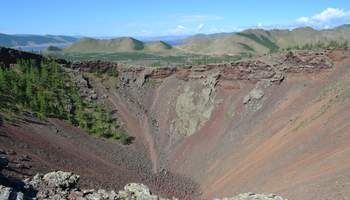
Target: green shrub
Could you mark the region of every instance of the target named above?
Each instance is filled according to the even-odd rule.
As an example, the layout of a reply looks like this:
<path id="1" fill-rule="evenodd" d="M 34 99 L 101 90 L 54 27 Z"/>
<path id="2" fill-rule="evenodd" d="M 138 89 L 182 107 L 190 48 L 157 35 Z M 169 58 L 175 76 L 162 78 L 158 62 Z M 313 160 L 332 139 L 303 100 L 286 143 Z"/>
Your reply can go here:
<path id="1" fill-rule="evenodd" d="M 122 133 L 120 137 L 120 139 L 119 139 L 122 144 L 127 145 L 131 144 L 134 139 L 133 137 L 129 137 L 129 136 L 123 133 Z"/>

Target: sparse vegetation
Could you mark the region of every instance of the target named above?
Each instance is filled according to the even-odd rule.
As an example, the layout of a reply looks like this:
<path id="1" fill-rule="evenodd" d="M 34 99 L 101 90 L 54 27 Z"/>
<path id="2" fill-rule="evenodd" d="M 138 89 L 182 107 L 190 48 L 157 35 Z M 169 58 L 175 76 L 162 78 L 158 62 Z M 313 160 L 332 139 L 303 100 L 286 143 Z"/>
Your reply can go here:
<path id="1" fill-rule="evenodd" d="M 115 61 L 129 64 L 134 65 L 132 64 L 138 65 L 138 64 L 149 67 L 174 66 L 194 65 L 215 63 L 232 62 L 251 56 L 251 54 L 231 55 L 199 55 L 191 54 L 173 55 L 169 56 L 152 54 L 140 53 L 130 53 L 126 52 L 118 53 L 64 53 L 57 52 L 49 55 L 73 61 L 90 60 L 94 60 Z"/>
<path id="2" fill-rule="evenodd" d="M 246 44 L 242 43 L 239 43 L 239 46 L 240 44 L 242 48 L 248 51 L 255 52 L 255 49 Z"/>
<path id="3" fill-rule="evenodd" d="M 331 40 L 331 41 L 312 43 L 308 43 L 301 46 L 299 45 L 297 45 L 282 49 L 283 50 L 288 50 L 286 51 L 293 50 L 307 50 L 324 49 L 345 49 L 349 48 L 349 46 L 348 41 L 344 41 L 340 42 L 339 41 Z"/>
<path id="4" fill-rule="evenodd" d="M 61 51 L 62 49 L 58 47 L 54 46 L 49 46 L 47 49 L 47 51 Z"/>
<path id="5" fill-rule="evenodd" d="M 276 52 L 279 48 L 280 47 L 268 38 L 262 35 L 259 36 L 255 34 L 251 33 L 246 33 L 242 32 L 240 33 L 236 33 L 239 35 L 248 38 L 265 47 L 269 49 L 271 53 L 272 52 Z"/>

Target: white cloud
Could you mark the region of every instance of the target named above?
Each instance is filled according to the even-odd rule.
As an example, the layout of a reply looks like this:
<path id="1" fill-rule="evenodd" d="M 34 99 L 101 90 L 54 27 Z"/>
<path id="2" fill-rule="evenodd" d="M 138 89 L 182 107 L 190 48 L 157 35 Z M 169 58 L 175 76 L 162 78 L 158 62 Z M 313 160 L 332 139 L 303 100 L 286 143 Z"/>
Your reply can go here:
<path id="1" fill-rule="evenodd" d="M 313 20 L 321 22 L 328 21 L 333 19 L 342 18 L 350 14 L 349 12 L 344 12 L 346 11 L 336 8 L 328 8 L 322 12 L 318 14 L 313 17 Z"/>
<path id="2" fill-rule="evenodd" d="M 310 17 L 306 17 L 304 16 L 297 19 L 296 21 L 298 25 L 307 26 L 312 26 L 316 28 L 332 27 L 340 25 L 346 23 L 350 23 L 350 11 L 346 11 L 342 9 L 336 8 L 328 8 L 323 11 L 322 12 Z"/>
<path id="3" fill-rule="evenodd" d="M 209 34 L 215 33 L 230 32 L 237 31 L 237 29 L 235 28 L 220 28 L 204 25 L 206 24 L 200 23 L 202 24 L 191 26 L 186 26 L 186 27 L 182 25 L 177 25 L 175 28 L 167 30 L 164 35 L 191 35 L 200 33 Z"/>
<path id="4" fill-rule="evenodd" d="M 187 29 L 185 26 L 181 25 L 177 25 L 176 27 L 167 31 L 166 35 L 179 35 L 184 34 L 189 31 Z"/>
<path id="5" fill-rule="evenodd" d="M 197 31 L 199 31 L 203 30 L 204 26 L 204 24 L 199 24 L 197 28 Z"/>
<path id="6" fill-rule="evenodd" d="M 200 33 L 208 33 L 211 27 L 206 24 L 210 24 L 210 21 L 221 20 L 224 18 L 220 16 L 208 15 L 172 15 L 168 16 L 174 21 L 172 22 L 180 24 L 175 27 L 176 28 L 171 28 L 166 31 L 165 30 L 165 35 L 188 35 Z"/>
<path id="7" fill-rule="evenodd" d="M 314 15 L 308 16 L 304 16 L 292 21 L 285 21 L 284 23 L 276 24 L 269 24 L 262 22 L 257 24 L 253 26 L 237 27 L 233 27 L 227 26 L 221 27 L 217 25 L 220 23 L 212 22 L 210 20 L 220 20 L 224 19 L 223 17 L 210 15 L 174 15 L 170 16 L 175 24 L 167 28 L 160 32 L 159 30 L 155 31 L 151 27 L 143 26 L 141 33 L 141 35 L 188 35 L 200 33 L 211 34 L 211 33 L 232 32 L 236 32 L 241 31 L 245 29 L 252 28 L 257 28 L 270 30 L 271 29 L 291 29 L 299 27 L 308 26 L 318 29 L 325 29 L 332 28 L 344 24 L 350 24 L 350 11 L 338 8 L 327 8 L 321 12 Z M 160 26 L 169 25 L 166 23 L 164 23 Z"/>
<path id="8" fill-rule="evenodd" d="M 303 23 L 307 23 L 311 20 L 307 17 L 300 17 L 301 18 L 297 19 L 297 22 Z"/>
<path id="9" fill-rule="evenodd" d="M 176 28 L 176 29 L 181 30 L 186 29 L 184 26 L 180 25 L 179 24 Z"/>

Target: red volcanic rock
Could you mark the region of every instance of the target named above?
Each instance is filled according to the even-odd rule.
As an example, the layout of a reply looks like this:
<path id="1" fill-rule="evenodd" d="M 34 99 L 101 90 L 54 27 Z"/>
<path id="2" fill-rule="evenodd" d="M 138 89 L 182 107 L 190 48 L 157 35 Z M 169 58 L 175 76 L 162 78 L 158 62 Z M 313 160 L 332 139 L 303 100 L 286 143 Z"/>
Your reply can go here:
<path id="1" fill-rule="evenodd" d="M 285 58 L 280 65 L 281 65 L 284 71 L 289 72 L 296 73 L 305 72 L 310 73 L 324 69 L 328 69 L 332 67 L 332 62 L 325 52 L 302 51 L 297 51 L 295 52 L 290 52 L 286 54 Z"/>
<path id="2" fill-rule="evenodd" d="M 219 72 L 222 80 L 244 80 L 254 82 L 264 79 L 268 79 L 272 82 L 280 83 L 284 78 L 284 73 L 294 73 L 305 72 L 310 73 L 324 69 L 328 69 L 332 67 L 332 63 L 324 52 L 302 51 L 298 51 L 294 52 L 290 52 L 280 58 L 278 63 L 272 64 L 268 64 L 260 60 L 251 60 L 220 64 L 214 64 L 202 65 L 184 68 L 161 68 L 129 67 L 125 67 L 117 63 L 104 61 L 90 61 L 76 62 L 71 64 L 71 68 L 78 69 L 83 72 L 98 72 L 105 73 L 112 69 L 114 69 L 121 73 L 131 73 L 137 76 L 142 76 L 141 84 L 147 79 L 164 79 L 174 74 L 175 74 L 178 79 L 184 80 L 205 78 L 207 73 L 210 73 L 211 70 L 217 69 Z M 227 82 L 222 84 L 227 86 Z"/>
<path id="3" fill-rule="evenodd" d="M 223 78 L 223 79 L 230 80 L 246 80 L 257 81 L 263 79 L 269 79 L 273 77 L 276 73 L 272 66 L 271 66 L 259 61 L 244 61 L 246 62 L 242 62 L 232 63 L 231 66 L 225 67 L 222 69 L 222 73 L 221 74 Z"/>
<path id="4" fill-rule="evenodd" d="M 188 80 L 188 78 L 191 73 L 190 69 L 182 69 L 178 68 L 176 71 L 176 77 L 181 80 Z"/>
<path id="5" fill-rule="evenodd" d="M 119 64 L 114 62 L 101 61 L 99 60 L 97 61 L 87 61 L 75 62 L 71 64 L 71 68 L 76 69 L 78 69 L 83 72 L 99 72 L 104 73 L 114 68 L 115 69 L 117 70 L 119 68 Z"/>
<path id="6" fill-rule="evenodd" d="M 156 68 L 158 69 L 153 69 L 151 73 L 147 76 L 150 78 L 155 79 L 163 79 L 170 76 L 171 75 L 175 72 L 175 68 Z"/>
<path id="7" fill-rule="evenodd" d="M 208 71 L 210 70 L 218 67 L 218 65 L 214 64 L 210 64 L 206 65 L 202 65 L 196 66 L 191 68 L 191 71 L 196 72 L 203 72 Z"/>
<path id="8" fill-rule="evenodd" d="M 140 73 L 144 71 L 146 69 L 143 67 L 138 67 L 140 66 L 134 67 L 127 67 L 120 65 L 119 71 L 122 73 L 130 72 L 133 73 L 133 72 L 136 73 Z"/>

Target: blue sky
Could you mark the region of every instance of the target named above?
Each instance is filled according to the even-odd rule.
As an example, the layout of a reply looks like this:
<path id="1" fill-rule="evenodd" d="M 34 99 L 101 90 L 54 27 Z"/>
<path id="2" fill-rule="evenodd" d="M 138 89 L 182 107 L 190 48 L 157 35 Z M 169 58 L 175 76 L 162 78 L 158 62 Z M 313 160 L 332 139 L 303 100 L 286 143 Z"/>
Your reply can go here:
<path id="1" fill-rule="evenodd" d="M 301 26 L 312 26 L 316 28 L 327 28 L 350 22 L 350 0 L 292 0 L 288 1 L 274 0 L 201 0 L 130 0 L 126 1 L 122 0 L 2 0 L 1 4 L 0 21 L 0 32 L 12 34 L 51 34 L 97 36 L 154 36 L 177 35 L 186 35 L 200 33 L 231 32 L 238 31 L 243 29 L 259 27 L 264 28 L 289 28 Z"/>

